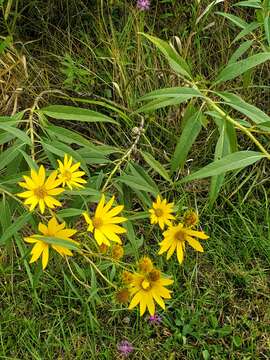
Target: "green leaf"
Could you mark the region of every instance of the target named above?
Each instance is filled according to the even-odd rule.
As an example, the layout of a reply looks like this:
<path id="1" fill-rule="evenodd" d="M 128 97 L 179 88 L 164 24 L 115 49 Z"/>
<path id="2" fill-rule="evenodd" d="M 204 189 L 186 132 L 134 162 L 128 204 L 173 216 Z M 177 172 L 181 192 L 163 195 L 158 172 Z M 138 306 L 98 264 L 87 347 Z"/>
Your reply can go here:
<path id="1" fill-rule="evenodd" d="M 220 12 L 216 12 L 216 14 L 220 15 L 225 18 L 226 18 L 239 27 L 243 29 L 247 27 L 249 25 L 244 20 L 237 16 L 231 14 Z"/>
<path id="2" fill-rule="evenodd" d="M 171 161 L 171 172 L 175 172 L 178 168 L 183 166 L 189 151 L 195 141 L 201 130 L 202 126 L 202 114 L 200 110 L 185 120 L 185 125 L 177 143 L 176 148 Z"/>
<path id="3" fill-rule="evenodd" d="M 157 99 L 154 100 L 136 110 L 135 113 L 139 113 L 142 112 L 146 113 L 154 111 L 160 108 L 162 108 L 173 105 L 177 105 L 185 101 L 187 101 L 182 98 L 184 97 L 177 97 L 173 98 L 167 98 L 163 100 Z"/>
<path id="4" fill-rule="evenodd" d="M 30 146 L 32 145 L 30 138 L 26 135 L 26 133 L 21 130 L 20 130 L 16 128 L 0 122 L 0 129 L 1 129 L 13 135 L 18 138 L 24 143 Z"/>
<path id="5" fill-rule="evenodd" d="M 253 40 L 249 40 L 244 42 L 238 47 L 238 48 L 232 55 L 228 63 L 228 65 L 233 63 L 237 61 L 251 46 L 253 44 Z"/>
<path id="6" fill-rule="evenodd" d="M 66 120 L 71 120 L 85 122 L 108 122 L 118 124 L 118 122 L 109 117 L 98 112 L 87 109 L 64 105 L 52 105 L 39 109 L 41 113 L 46 115 L 55 119 Z"/>
<path id="7" fill-rule="evenodd" d="M 192 78 L 190 69 L 188 65 L 184 59 L 176 52 L 176 50 L 165 41 L 153 36 L 147 34 L 141 33 L 139 33 L 155 44 L 158 48 L 164 55 L 168 61 L 172 69 L 176 72 L 191 80 Z"/>
<path id="8" fill-rule="evenodd" d="M 25 144 L 20 143 L 20 145 L 17 141 L 13 146 L 4 151 L 0 154 L 0 170 L 2 169 L 13 161 L 20 154 L 18 150 L 21 148 L 24 148 Z"/>
<path id="9" fill-rule="evenodd" d="M 217 92 L 217 95 L 221 97 L 225 102 L 228 105 L 246 116 L 255 123 L 257 124 L 261 124 L 261 126 L 263 122 L 268 122 L 270 121 L 270 117 L 265 113 L 257 107 L 246 102 L 239 96 L 235 94 L 227 92 Z"/>
<path id="10" fill-rule="evenodd" d="M 57 215 L 62 218 L 65 218 L 70 217 L 77 216 L 81 215 L 84 211 L 85 210 L 73 208 L 69 208 L 67 209 L 58 210 Z"/>
<path id="11" fill-rule="evenodd" d="M 228 123 L 224 121 L 223 121 L 219 131 L 220 131 L 220 135 L 216 145 L 215 151 L 215 155 L 214 160 L 216 161 L 231 153 L 230 139 L 229 138 L 226 129 Z M 211 179 L 210 190 L 209 198 L 210 202 L 210 205 L 214 205 L 213 204 L 217 197 L 223 184 L 225 178 L 225 174 L 224 173 L 222 174 L 213 176 Z"/>
<path id="12" fill-rule="evenodd" d="M 246 1 L 241 1 L 235 4 L 232 5 L 234 6 L 245 7 L 261 9 L 261 2 L 259 1 L 253 0 L 250 0 Z"/>
<path id="13" fill-rule="evenodd" d="M 129 175 L 123 175 L 119 177 L 118 176 L 117 180 L 129 186 L 130 188 L 148 192 L 152 193 L 155 196 L 157 196 L 159 192 L 148 183 L 141 178 L 135 176 Z"/>
<path id="14" fill-rule="evenodd" d="M 169 88 L 165 88 L 153 91 L 145 95 L 138 99 L 138 101 L 153 100 L 151 99 L 174 98 L 183 99 L 183 101 L 185 101 L 191 98 L 196 97 L 203 97 L 199 90 L 193 88 L 187 87 L 173 87 Z"/>
<path id="15" fill-rule="evenodd" d="M 55 237 L 49 236 L 38 235 L 34 235 L 30 237 L 33 238 L 35 238 L 39 240 L 43 241 L 48 244 L 57 245 L 72 250 L 79 250 L 80 248 L 78 244 L 74 243 L 71 241 Z"/>
<path id="16" fill-rule="evenodd" d="M 154 170 L 163 177 L 166 181 L 171 182 L 171 181 L 170 177 L 168 173 L 161 163 L 154 158 L 150 153 L 141 151 L 141 153 L 144 159 L 148 164 Z"/>
<path id="17" fill-rule="evenodd" d="M 260 27 L 260 24 L 257 22 L 253 22 L 249 24 L 243 29 L 239 33 L 235 38 L 232 43 L 232 44 L 236 42 L 246 36 L 253 32 L 255 30 Z"/>
<path id="18" fill-rule="evenodd" d="M 269 46 L 270 46 L 270 17 L 269 15 L 265 17 L 264 20 L 264 28 L 266 36 L 267 41 Z"/>
<path id="19" fill-rule="evenodd" d="M 26 152 L 20 149 L 18 151 L 22 154 L 30 169 L 33 169 L 37 171 L 38 170 L 38 166 L 27 153 L 24 153 Z"/>
<path id="20" fill-rule="evenodd" d="M 74 150 L 70 147 L 63 143 L 56 141 L 48 142 L 50 141 L 46 141 L 42 140 L 41 143 L 44 149 L 60 157 L 64 158 L 65 153 L 66 154 L 73 157 L 75 160 L 81 163 L 81 168 L 85 171 L 88 176 L 90 176 L 90 174 L 87 166 L 85 160 L 80 156 L 79 152 Z"/>
<path id="21" fill-rule="evenodd" d="M 18 218 L 17 218 L 15 222 L 10 225 L 5 231 L 3 235 L 1 236 L 0 241 L 0 245 L 2 245 L 6 244 L 9 239 L 15 234 L 28 222 L 32 215 L 31 213 L 25 213 Z"/>
<path id="22" fill-rule="evenodd" d="M 260 152 L 250 151 L 240 151 L 228 155 L 219 160 L 213 162 L 209 164 L 201 169 L 190 175 L 181 180 L 180 183 L 186 182 L 188 181 L 200 179 L 217 175 L 230 171 L 237 169 L 243 168 L 252 164 L 260 160 L 266 156 Z"/>
<path id="23" fill-rule="evenodd" d="M 249 57 L 248 58 L 228 65 L 221 71 L 216 80 L 215 84 L 219 84 L 226 81 L 231 80 L 251 69 L 269 60 L 270 60 L 270 52 L 262 52 Z"/>

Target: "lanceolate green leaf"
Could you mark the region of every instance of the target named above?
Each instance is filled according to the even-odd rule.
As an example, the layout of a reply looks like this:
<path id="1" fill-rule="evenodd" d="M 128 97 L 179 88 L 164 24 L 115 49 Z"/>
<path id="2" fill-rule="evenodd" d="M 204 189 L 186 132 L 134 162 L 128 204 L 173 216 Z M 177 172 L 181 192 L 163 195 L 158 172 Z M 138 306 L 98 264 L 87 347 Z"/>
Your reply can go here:
<path id="1" fill-rule="evenodd" d="M 229 140 L 228 135 L 226 129 L 227 123 L 223 121 L 220 130 L 220 135 L 216 145 L 214 161 L 218 160 L 231 153 L 230 138 Z M 223 174 L 213 176 L 211 179 L 210 192 L 209 197 L 211 206 L 213 203 L 216 199 L 223 184 L 225 176 L 224 172 Z"/>
<path id="2" fill-rule="evenodd" d="M 203 97 L 203 95 L 197 90 L 193 88 L 185 87 L 174 87 L 172 88 L 166 88 L 159 90 L 153 91 L 141 97 L 138 101 L 153 100 L 148 103 L 135 111 L 138 112 L 146 112 L 153 111 L 160 108 L 172 105 L 177 105 L 195 97 Z"/>
<path id="3" fill-rule="evenodd" d="M 246 36 L 253 32 L 255 30 L 260 27 L 260 24 L 257 22 L 253 22 L 249 24 L 243 29 L 239 33 L 235 38 L 232 43 L 234 43 Z"/>
<path id="4" fill-rule="evenodd" d="M 32 215 L 31 213 L 25 213 L 22 215 L 13 222 L 5 231 L 0 239 L 0 245 L 6 244 L 7 241 L 15 234 L 28 222 Z"/>
<path id="5" fill-rule="evenodd" d="M 165 41 L 153 36 L 147 34 L 141 33 L 144 36 L 158 47 L 160 51 L 164 54 L 170 65 L 173 70 L 178 73 L 189 79 L 192 79 L 191 72 L 189 67 L 185 60 L 176 52 L 176 50 Z"/>
<path id="6" fill-rule="evenodd" d="M 261 1 L 259 0 L 249 0 L 247 1 L 241 1 L 235 4 L 234 5 L 234 6 L 238 6 L 255 8 L 260 9 L 261 7 Z"/>
<path id="7" fill-rule="evenodd" d="M 155 159 L 152 155 L 147 152 L 141 152 L 144 159 L 148 164 L 154 170 L 163 177 L 166 181 L 170 182 L 171 180 L 169 175 L 167 171 L 160 162 Z"/>
<path id="8" fill-rule="evenodd" d="M 13 135 L 18 138 L 24 143 L 31 146 L 32 144 L 30 139 L 26 134 L 26 133 L 21 130 L 20 130 L 15 127 L 10 126 L 6 124 L 4 124 L 0 122 L 0 129 L 1 129 Z"/>
<path id="9" fill-rule="evenodd" d="M 269 60 L 270 60 L 270 52 L 263 52 L 251 56 L 243 60 L 238 61 L 234 63 L 230 64 L 223 69 L 218 76 L 215 83 L 219 84 L 226 81 L 231 80 L 251 69 Z"/>
<path id="10" fill-rule="evenodd" d="M 230 59 L 228 63 L 228 65 L 233 63 L 237 61 L 251 46 L 253 44 L 253 40 L 249 40 L 244 42 L 243 42 L 233 54 Z"/>
<path id="11" fill-rule="evenodd" d="M 66 120 L 70 120 L 84 122 L 108 122 L 118 124 L 115 120 L 109 117 L 98 112 L 87 109 L 64 105 L 51 105 L 40 109 L 40 112 L 46 115 L 55 119 Z"/>
<path id="12" fill-rule="evenodd" d="M 227 92 L 217 92 L 218 95 L 224 100 L 226 104 L 238 111 L 246 116 L 255 123 L 258 124 L 265 122 L 269 122 L 270 121 L 270 117 L 265 113 L 257 107 L 246 102 L 239 96 L 238 95 Z"/>
<path id="13" fill-rule="evenodd" d="M 250 151 L 240 151 L 228 155 L 219 160 L 213 162 L 209 164 L 203 168 L 192 174 L 182 179 L 180 182 L 184 182 L 200 179 L 217 175 L 230 171 L 237 169 L 243 168 L 256 162 L 260 160 L 266 156 L 260 152 Z"/>
<path id="14" fill-rule="evenodd" d="M 171 161 L 171 172 L 175 171 L 180 167 L 182 167 L 185 161 L 189 151 L 191 148 L 201 130 L 202 126 L 202 114 L 200 110 L 190 117 L 185 121 L 185 125 L 177 143 L 177 145 Z"/>
<path id="15" fill-rule="evenodd" d="M 270 17 L 269 15 L 265 17 L 264 22 L 264 26 L 266 38 L 269 46 L 270 46 Z"/>
<path id="16" fill-rule="evenodd" d="M 38 235 L 35 235 L 30 237 L 46 242 L 47 244 L 56 245 L 72 250 L 80 250 L 79 245 L 74 242 L 73 242 L 63 239 L 55 237 Z"/>
<path id="17" fill-rule="evenodd" d="M 216 12 L 216 14 L 223 16 L 225 18 L 226 18 L 239 27 L 243 29 L 249 24 L 244 21 L 244 20 L 237 16 L 231 14 L 220 12 Z"/>

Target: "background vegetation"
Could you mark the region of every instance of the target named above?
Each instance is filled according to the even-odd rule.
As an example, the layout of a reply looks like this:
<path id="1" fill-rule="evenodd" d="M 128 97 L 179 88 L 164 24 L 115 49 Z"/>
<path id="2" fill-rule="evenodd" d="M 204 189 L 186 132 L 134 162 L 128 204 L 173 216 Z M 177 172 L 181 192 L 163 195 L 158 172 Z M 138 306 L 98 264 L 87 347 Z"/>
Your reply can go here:
<path id="1" fill-rule="evenodd" d="M 227 174 L 221 188 L 209 199 L 212 186 L 208 177 L 181 183 L 177 181 L 219 158 L 216 145 L 221 134 L 210 108 L 204 115 L 200 129 L 183 161 L 172 170 L 172 159 L 188 119 L 198 104 L 192 101 L 141 113 L 135 112 L 146 103 L 139 98 L 156 89 L 187 86 L 186 80 L 174 71 L 161 51 L 141 33 L 149 34 L 170 42 L 192 68 L 195 83 L 204 89 L 232 92 L 257 109 L 251 115 L 225 103 L 225 112 L 245 127 L 251 118 L 251 128 L 265 149 L 269 150 L 269 60 L 259 63 L 215 89 L 213 85 L 222 68 L 255 54 L 269 54 L 269 1 L 246 1 L 238 7 L 234 1 L 179 1 L 175 0 L 153 1 L 149 11 L 139 11 L 135 1 L 107 0 L 91 1 L 57 0 L 1 0 L 0 82 L 0 108 L 2 125 L 0 135 L 1 206 L 0 273 L 0 359 L 121 359 L 116 343 L 126 338 L 135 348 L 130 359 L 270 359 L 269 260 L 269 182 L 268 159 L 253 163 L 243 170 Z M 55 164 L 55 158 L 68 150 L 90 173 L 91 192 L 86 193 L 88 202 L 97 200 L 99 192 L 116 165 L 120 164 L 108 188 L 120 191 L 119 202 L 125 203 L 128 215 L 136 221 L 134 228 L 130 225 L 126 249 L 128 256 L 152 252 L 161 234 L 150 227 L 145 211 L 158 191 L 175 202 L 180 213 L 188 206 L 198 210 L 202 227 L 211 236 L 205 247 L 205 253 L 198 256 L 189 250 L 183 266 L 173 261 L 166 263 L 164 271 L 175 275 L 174 295 L 162 317 L 162 323 L 157 326 L 150 325 L 147 317 L 140 319 L 137 314 L 120 307 L 109 292 L 98 293 L 95 278 L 89 269 L 72 266 L 80 280 L 90 284 L 89 288 L 81 286 L 70 273 L 66 264 L 54 261 L 44 274 L 40 267 L 28 266 L 28 251 L 17 232 L 27 221 L 20 206 L 9 194 L 16 193 L 16 184 L 21 175 L 33 162 Z M 51 105 L 66 105 L 102 113 L 99 121 L 77 121 L 78 113 L 63 115 L 63 108 L 52 108 Z M 236 133 L 238 150 L 259 151 L 255 143 L 238 129 Z M 80 209 L 83 203 L 80 197 L 72 202 L 72 208 Z M 257 118 L 263 121 L 263 128 L 254 127 Z M 69 221 L 71 214 L 63 210 L 62 217 Z M 223 104 L 216 94 L 211 94 L 213 100 Z M 137 136 L 139 141 L 128 154 Z M 11 225 L 20 216 L 17 228 Z M 149 228 L 142 233 L 142 226 Z"/>

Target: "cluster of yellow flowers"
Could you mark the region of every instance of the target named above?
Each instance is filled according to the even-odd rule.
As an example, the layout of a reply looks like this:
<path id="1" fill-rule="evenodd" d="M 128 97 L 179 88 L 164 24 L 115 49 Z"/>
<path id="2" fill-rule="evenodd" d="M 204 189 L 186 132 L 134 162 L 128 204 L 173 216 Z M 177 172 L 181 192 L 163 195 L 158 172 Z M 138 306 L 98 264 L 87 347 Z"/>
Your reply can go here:
<path id="1" fill-rule="evenodd" d="M 63 163 L 58 159 L 59 168 L 46 177 L 46 171 L 42 164 L 37 171 L 31 169 L 31 177 L 23 176 L 25 181 L 18 184 L 27 190 L 17 195 L 25 199 L 24 203 L 33 211 L 38 204 L 41 214 L 45 212 L 47 206 L 52 216 L 46 225 L 40 221 L 38 228 L 40 234 L 34 234 L 23 239 L 28 243 L 33 244 L 30 263 L 37 261 L 41 256 L 42 260 L 42 268 L 45 269 L 48 263 L 50 247 L 62 256 L 73 256 L 72 250 L 79 250 L 79 242 L 72 239 L 78 230 L 66 228 L 64 223 L 58 223 L 57 216 L 53 211 L 57 206 L 61 206 L 61 202 L 55 198 L 64 192 L 66 186 L 70 189 L 83 187 L 86 181 L 82 178 L 86 173 L 79 170 L 80 162 L 73 164 L 73 158 L 65 154 Z M 129 309 L 140 306 L 140 315 L 144 314 L 147 308 L 151 316 L 155 314 L 155 302 L 165 309 L 164 299 L 171 298 L 170 291 L 165 287 L 172 284 L 173 280 L 166 277 L 153 264 L 149 257 L 145 256 L 137 262 L 137 271 L 133 272 L 127 271 L 122 272 L 122 280 L 126 287 L 117 291 L 116 298 L 120 303 L 127 303 L 131 297 Z M 198 222 L 198 215 L 191 210 L 185 214 L 182 223 L 177 223 L 174 214 L 174 204 L 158 196 L 149 211 L 151 224 L 158 224 L 162 230 L 168 227 L 163 233 L 164 239 L 160 243 L 159 256 L 166 251 L 168 260 L 176 250 L 179 263 L 183 262 L 186 241 L 196 250 L 202 252 L 203 248 L 196 238 L 203 239 L 209 238 L 204 232 L 192 230 Z M 84 212 L 83 216 L 88 226 L 87 230 L 92 233 L 101 253 L 106 253 L 111 246 L 111 258 L 117 261 L 123 257 L 124 252 L 120 235 L 126 233 L 126 229 L 120 225 L 129 219 L 120 215 L 124 207 L 120 205 L 113 207 L 115 200 L 114 196 L 107 202 L 103 193 L 92 217 L 88 212 Z"/>

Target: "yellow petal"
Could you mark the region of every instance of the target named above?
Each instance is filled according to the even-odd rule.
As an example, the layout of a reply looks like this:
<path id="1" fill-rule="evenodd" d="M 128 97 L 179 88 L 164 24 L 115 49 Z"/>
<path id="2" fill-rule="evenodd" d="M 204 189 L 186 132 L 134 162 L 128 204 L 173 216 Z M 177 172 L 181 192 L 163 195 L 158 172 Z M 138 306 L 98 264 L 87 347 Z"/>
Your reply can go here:
<path id="1" fill-rule="evenodd" d="M 46 246 L 43 251 L 42 256 L 42 266 L 43 270 L 45 269 L 48 263 L 49 253 L 49 247 L 46 243 Z"/>
<path id="2" fill-rule="evenodd" d="M 38 228 L 40 232 L 44 235 L 48 235 L 48 231 L 47 226 L 41 223 L 39 223 Z"/>
<path id="3" fill-rule="evenodd" d="M 106 237 L 99 229 L 95 229 L 94 233 L 94 237 L 97 242 L 99 246 L 104 243 L 106 245 L 110 246 L 110 243 Z"/>
<path id="4" fill-rule="evenodd" d="M 195 239 L 189 236 L 187 236 L 186 239 L 189 244 L 196 250 L 199 252 L 204 252 L 204 251 L 201 245 L 198 240 Z"/>
<path id="5" fill-rule="evenodd" d="M 209 238 L 210 237 L 203 232 L 201 231 L 195 231 L 190 229 L 186 229 L 186 233 L 191 236 L 198 237 L 200 239 L 201 239 L 205 240 Z"/>
<path id="6" fill-rule="evenodd" d="M 141 292 L 137 292 L 133 298 L 132 299 L 128 308 L 129 309 L 131 310 L 132 309 L 138 305 L 141 300 L 142 297 Z"/>
<path id="7" fill-rule="evenodd" d="M 177 257 L 179 264 L 182 264 L 184 256 L 182 245 L 182 244 L 180 241 L 177 245 Z"/>
<path id="8" fill-rule="evenodd" d="M 98 217 L 103 217 L 104 213 L 103 214 L 103 209 L 105 202 L 105 196 L 106 195 L 102 194 L 101 199 L 98 204 L 95 212 L 95 216 Z"/>
<path id="9" fill-rule="evenodd" d="M 45 204 L 43 199 L 39 199 L 38 203 L 39 201 L 39 207 L 42 214 L 44 213 L 45 209 Z"/>

